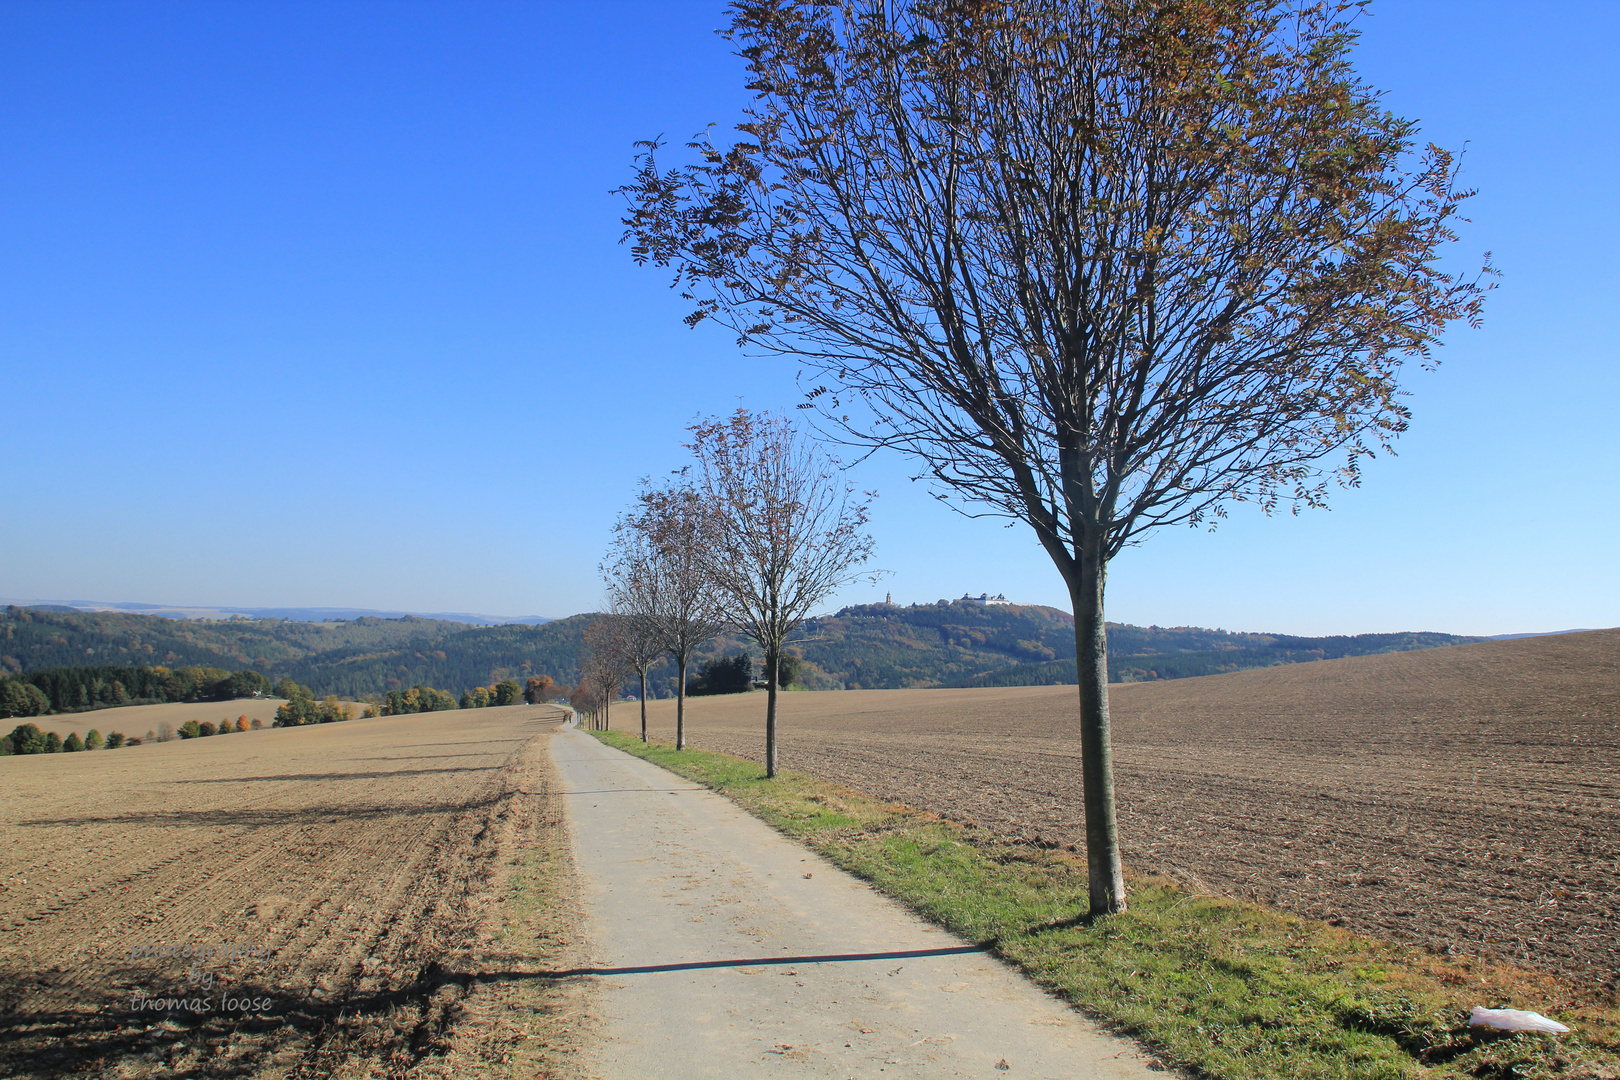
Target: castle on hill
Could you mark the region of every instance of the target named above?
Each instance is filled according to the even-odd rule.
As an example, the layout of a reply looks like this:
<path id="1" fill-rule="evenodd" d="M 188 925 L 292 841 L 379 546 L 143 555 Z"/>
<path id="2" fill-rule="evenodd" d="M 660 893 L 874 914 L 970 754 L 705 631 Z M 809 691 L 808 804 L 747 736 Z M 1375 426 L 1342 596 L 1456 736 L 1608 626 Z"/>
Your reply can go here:
<path id="1" fill-rule="evenodd" d="M 1004 594 L 998 594 L 992 597 L 987 593 L 981 593 L 977 598 L 965 592 L 960 602 L 977 603 L 987 605 L 1011 605 L 1015 603 L 1007 599 Z M 887 593 L 882 604 L 893 607 L 892 593 Z M 947 602 L 942 599 L 938 602 L 943 606 Z"/>

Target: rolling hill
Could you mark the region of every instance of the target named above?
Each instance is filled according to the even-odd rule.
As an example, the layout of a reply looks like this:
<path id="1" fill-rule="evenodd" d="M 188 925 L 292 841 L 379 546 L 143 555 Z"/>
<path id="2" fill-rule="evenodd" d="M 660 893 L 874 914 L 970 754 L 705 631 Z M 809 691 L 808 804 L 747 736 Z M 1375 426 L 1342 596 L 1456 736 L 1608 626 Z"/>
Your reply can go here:
<path id="1" fill-rule="evenodd" d="M 139 614 L 10 607 L 0 617 L 0 673 L 87 664 L 193 665 L 256 670 L 273 678 L 289 676 L 319 692 L 364 697 L 420 683 L 458 692 L 473 686 L 545 673 L 562 684 L 576 681 L 583 630 L 594 616 L 587 613 L 538 625 L 470 626 L 464 623 L 411 617 L 306 622 L 282 619 L 175 619 Z M 857 605 L 805 623 L 790 647 L 805 660 L 801 682 L 808 689 L 848 689 L 1047 685 L 1073 682 L 1073 623 L 1066 611 L 1035 605 L 989 605 L 962 600 L 924 605 Z M 1110 677 L 1117 682 L 1154 681 L 1343 657 L 1414 650 L 1479 640 L 1439 633 L 1405 633 L 1313 638 L 1204 629 L 1110 624 Z M 666 663 L 653 671 L 650 686 L 657 697 L 674 694 L 674 665 Z M 723 637 L 711 643 L 699 660 L 750 650 L 740 638 Z"/>

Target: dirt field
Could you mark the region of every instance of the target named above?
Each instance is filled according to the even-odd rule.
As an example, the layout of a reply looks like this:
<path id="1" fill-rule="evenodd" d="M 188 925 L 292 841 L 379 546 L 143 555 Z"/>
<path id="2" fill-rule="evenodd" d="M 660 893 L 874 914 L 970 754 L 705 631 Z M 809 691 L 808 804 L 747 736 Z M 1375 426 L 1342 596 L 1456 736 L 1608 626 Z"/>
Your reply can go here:
<path id="1" fill-rule="evenodd" d="M 167 723 L 176 729 L 189 720 L 218 723 L 225 719 L 234 724 L 240 716 L 246 715 L 250 721 L 258 718 L 266 727 L 272 723 L 277 708 L 283 703 L 283 699 L 240 699 L 235 701 L 133 706 L 94 710 L 86 712 L 0 720 L 1 733 L 8 732 L 19 723 L 34 723 L 44 732 L 54 731 L 63 739 L 72 731 L 84 736 L 93 727 L 104 736 L 114 730 L 133 738 L 145 738 L 147 731 L 157 731 L 160 724 Z M 365 706 L 356 704 L 354 711 L 357 718 Z"/>
<path id="2" fill-rule="evenodd" d="M 1128 866 L 1444 952 L 1491 956 L 1569 975 L 1585 987 L 1615 990 L 1620 976 L 1620 941 L 1615 932 L 1620 876 L 1620 629 L 1322 662 L 1178 681 L 1114 686 L 1111 691 L 1122 837 Z M 855 691 L 782 695 L 783 764 L 1042 845 L 1084 845 L 1074 687 L 976 690 Z M 688 701 L 688 734 L 693 745 L 762 757 L 764 694 Z M 654 737 L 673 738 L 673 701 L 651 704 Z M 614 728 L 634 730 L 637 706 L 615 706 Z"/>
<path id="3" fill-rule="evenodd" d="M 540 849 L 562 835 L 545 746 L 561 710 L 526 706 L 345 722 L 77 754 L 0 759 L 0 1076 L 330 1076 L 479 1075 L 502 1060 L 541 1060 L 552 1013 L 567 1006 L 520 976 L 566 952 L 556 914 L 538 911 L 514 934 L 507 902 Z"/>

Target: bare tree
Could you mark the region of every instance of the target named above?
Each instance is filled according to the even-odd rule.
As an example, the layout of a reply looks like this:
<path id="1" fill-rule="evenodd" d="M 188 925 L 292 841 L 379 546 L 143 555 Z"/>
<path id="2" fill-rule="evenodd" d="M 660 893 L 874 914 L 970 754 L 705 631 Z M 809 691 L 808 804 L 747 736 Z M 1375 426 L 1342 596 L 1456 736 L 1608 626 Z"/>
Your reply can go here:
<path id="1" fill-rule="evenodd" d="M 661 629 L 648 612 L 627 613 L 618 609 L 623 597 L 614 597 L 615 610 L 596 618 L 584 633 L 592 664 L 590 678 L 604 693 L 606 702 L 610 704 L 618 694 L 625 679 L 632 673 L 639 675 L 642 741 L 646 741 L 646 679 L 648 670 L 666 651 L 662 643 Z M 609 584 L 623 586 L 629 583 L 619 578 Z"/>
<path id="2" fill-rule="evenodd" d="M 607 586 L 612 616 L 619 620 L 617 632 L 622 639 L 617 647 L 630 668 L 638 675 L 642 742 L 647 742 L 647 675 L 650 668 L 669 650 L 665 630 L 667 590 L 657 550 L 647 529 L 639 527 L 639 520 L 633 515 L 619 518 L 608 557 L 601 569 Z"/>
<path id="3" fill-rule="evenodd" d="M 589 725 L 591 730 L 595 729 L 600 706 L 600 700 L 592 683 L 585 675 L 585 671 L 582 667 L 580 681 L 569 694 L 569 702 L 575 711 L 576 719 L 584 718 Z"/>
<path id="4" fill-rule="evenodd" d="M 707 574 L 700 553 L 712 540 L 713 523 L 690 484 L 679 482 L 657 487 L 645 486 L 638 497 L 639 508 L 629 519 L 629 527 L 644 533 L 653 562 L 654 586 L 658 596 L 656 624 L 661 629 L 657 639 L 675 660 L 677 671 L 676 749 L 685 749 L 684 708 L 688 667 L 694 651 L 717 635 L 724 625 L 716 587 Z"/>
<path id="5" fill-rule="evenodd" d="M 873 541 L 865 531 L 868 502 L 853 500 L 854 490 L 843 480 L 837 462 L 783 418 L 739 409 L 728 418 L 707 420 L 694 426 L 692 448 L 698 462 L 696 485 L 705 508 L 716 519 L 713 540 L 700 551 L 710 577 L 718 585 L 726 621 L 752 638 L 763 649 L 767 690 L 765 763 L 768 777 L 778 772 L 777 703 L 781 656 L 786 638 L 835 590 L 871 575 L 852 571 L 870 557 Z"/>
<path id="6" fill-rule="evenodd" d="M 1104 594 L 1108 561 L 1153 526 L 1211 523 L 1234 501 L 1309 508 L 1325 502 L 1328 476 L 1356 485 L 1361 461 L 1407 428 L 1397 376 L 1408 359 L 1423 363 L 1451 321 L 1477 322 L 1485 289 L 1481 275 L 1450 274 L 1437 264 L 1463 200 L 1452 156 L 1434 146 L 1414 153 L 1416 124 L 1392 115 L 1349 65 L 1357 4 L 1280 0 L 736 0 L 730 32 L 758 94 L 732 146 L 697 138 L 698 164 L 661 172 L 649 143 L 627 193 L 635 258 L 676 268 L 696 322 L 713 317 L 759 348 L 799 357 L 827 380 L 810 397 L 850 439 L 905 451 L 967 511 L 1025 520 L 1066 581 L 1074 607 L 1091 913 L 1123 910 L 1108 713 Z"/>
<path id="7" fill-rule="evenodd" d="M 594 618 L 584 631 L 585 647 L 581 655 L 581 682 L 590 688 L 592 699 L 596 705 L 599 729 L 608 730 L 611 725 L 611 705 L 618 696 L 623 683 L 631 671 L 629 652 L 632 642 L 623 619 L 611 614 L 603 614 Z"/>

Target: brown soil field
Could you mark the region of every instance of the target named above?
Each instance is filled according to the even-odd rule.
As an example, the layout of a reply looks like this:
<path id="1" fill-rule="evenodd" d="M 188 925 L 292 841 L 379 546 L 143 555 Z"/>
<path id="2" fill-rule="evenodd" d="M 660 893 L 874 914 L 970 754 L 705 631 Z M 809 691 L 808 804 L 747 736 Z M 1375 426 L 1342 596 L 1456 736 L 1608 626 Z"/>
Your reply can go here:
<path id="1" fill-rule="evenodd" d="M 568 950 L 561 912 L 534 912 L 515 932 L 509 900 L 535 850 L 567 851 L 545 742 L 564 716 L 556 708 L 520 706 L 353 721 L 78 754 L 0 758 L 0 1076 L 335 1076 L 480 1075 L 502 1061 L 543 1062 L 569 993 L 522 976 L 552 965 Z"/>
<path id="2" fill-rule="evenodd" d="M 9 719 L 0 723 L 6 733 L 19 723 L 34 723 L 44 732 L 54 731 L 64 739 L 71 731 L 84 736 L 92 727 L 104 736 L 111 731 L 118 731 L 132 738 L 144 738 L 147 731 L 156 731 L 163 722 L 177 728 L 189 720 L 218 723 L 228 719 L 233 725 L 240 716 L 246 715 L 250 722 L 257 718 L 266 726 L 270 725 L 277 709 L 285 700 L 279 699 L 239 699 L 234 701 L 130 706 L 93 710 L 84 712 Z M 354 710 L 357 718 L 365 706 L 356 703 Z"/>
<path id="3" fill-rule="evenodd" d="M 1448 954 L 1491 957 L 1562 974 L 1588 990 L 1615 992 L 1620 975 L 1620 939 L 1614 930 L 1620 902 L 1620 629 L 1301 664 L 1192 679 L 1110 687 L 1121 833 L 1128 867 Z M 978 823 L 1014 840 L 1045 846 L 1084 846 L 1075 687 L 795 693 L 780 696 L 782 763 L 894 801 Z M 691 745 L 762 759 L 764 693 L 688 700 L 687 729 Z M 672 741 L 674 702 L 650 702 L 651 735 Z M 635 703 L 615 705 L 613 727 L 633 731 L 639 720 Z"/>

